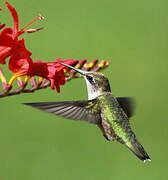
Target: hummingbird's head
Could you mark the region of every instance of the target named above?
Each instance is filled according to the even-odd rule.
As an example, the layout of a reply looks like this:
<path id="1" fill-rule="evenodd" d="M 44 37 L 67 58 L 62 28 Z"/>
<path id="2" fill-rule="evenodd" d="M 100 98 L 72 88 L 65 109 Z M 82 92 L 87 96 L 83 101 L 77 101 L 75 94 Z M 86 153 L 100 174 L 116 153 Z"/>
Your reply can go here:
<path id="1" fill-rule="evenodd" d="M 101 95 L 105 92 L 109 92 L 111 91 L 108 79 L 104 76 L 105 75 L 99 72 L 87 72 L 84 76 L 85 81 L 86 81 L 88 93 L 89 99 L 93 99 L 100 95 Z"/>
<path id="2" fill-rule="evenodd" d="M 105 77 L 105 75 L 99 72 L 89 72 L 78 69 L 75 68 L 69 65 L 62 63 L 58 63 L 61 64 L 71 69 L 76 71 L 81 74 L 84 78 L 86 82 L 88 94 L 88 100 L 93 99 L 101 95 L 105 92 L 111 92 L 110 86 L 107 77 Z"/>

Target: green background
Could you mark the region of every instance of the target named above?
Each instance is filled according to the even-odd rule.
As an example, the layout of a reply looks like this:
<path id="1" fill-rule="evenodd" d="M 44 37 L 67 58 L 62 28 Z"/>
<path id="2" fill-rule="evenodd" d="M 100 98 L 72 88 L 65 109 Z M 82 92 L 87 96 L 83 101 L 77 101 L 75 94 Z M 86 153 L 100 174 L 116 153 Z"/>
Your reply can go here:
<path id="1" fill-rule="evenodd" d="M 152 158 L 152 162 L 144 163 L 140 161 L 127 149 L 118 143 L 112 142 L 107 142 L 102 136 L 98 128 L 93 125 L 82 122 L 76 122 L 58 117 L 21 105 L 22 102 L 50 101 L 77 100 L 87 98 L 84 80 L 80 79 L 74 80 L 62 87 L 60 94 L 56 93 L 50 89 L 41 90 L 32 94 L 26 94 L 10 97 L 0 99 L 0 180 L 74 180 L 119 180 L 123 179 L 128 180 L 164 180 L 168 179 L 167 161 L 168 157 L 167 131 L 168 119 L 167 95 L 168 89 L 167 81 L 168 55 L 168 15 L 167 11 L 168 1 L 164 0 L 121 0 L 117 1 L 111 0 L 58 0 L 56 1 L 13 0 L 9 1 L 17 8 L 21 18 L 21 27 L 28 22 L 39 13 L 46 17 L 44 20 L 33 25 L 32 27 L 46 27 L 42 31 L 32 34 L 24 35 L 27 47 L 33 52 L 33 58 L 48 61 L 52 61 L 57 57 L 94 60 L 95 58 L 109 60 L 112 64 L 103 72 L 109 77 L 114 95 L 119 96 L 131 96 L 135 98 L 137 103 L 135 116 L 130 120 L 133 128 L 145 148 Z M 5 9 L 0 15 L 0 22 L 12 23 L 10 16 L 2 0 L 0 5 Z"/>

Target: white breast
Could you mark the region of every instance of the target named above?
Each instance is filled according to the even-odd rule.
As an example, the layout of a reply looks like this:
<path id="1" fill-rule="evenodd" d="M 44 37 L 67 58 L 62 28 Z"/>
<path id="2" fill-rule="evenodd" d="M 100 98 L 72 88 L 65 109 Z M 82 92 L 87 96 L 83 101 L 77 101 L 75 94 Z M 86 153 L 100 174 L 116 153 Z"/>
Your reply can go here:
<path id="1" fill-rule="evenodd" d="M 91 84 L 86 78 L 87 77 L 84 77 L 86 82 L 88 95 L 88 100 L 90 100 L 94 99 L 99 96 L 103 94 L 102 93 L 99 89 L 98 91 L 98 88 L 96 88 L 92 85 Z"/>

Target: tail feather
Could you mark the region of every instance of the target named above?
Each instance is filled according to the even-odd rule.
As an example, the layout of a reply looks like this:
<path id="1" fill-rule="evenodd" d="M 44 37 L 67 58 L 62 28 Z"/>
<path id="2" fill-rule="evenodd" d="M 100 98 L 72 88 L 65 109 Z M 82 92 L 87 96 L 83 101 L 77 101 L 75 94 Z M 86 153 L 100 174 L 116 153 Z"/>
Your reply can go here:
<path id="1" fill-rule="evenodd" d="M 129 147 L 128 147 L 138 158 L 144 162 L 148 161 L 152 161 L 151 160 L 149 156 L 146 151 L 145 151 L 143 147 L 140 143 L 137 142 L 131 145 L 133 146 Z"/>

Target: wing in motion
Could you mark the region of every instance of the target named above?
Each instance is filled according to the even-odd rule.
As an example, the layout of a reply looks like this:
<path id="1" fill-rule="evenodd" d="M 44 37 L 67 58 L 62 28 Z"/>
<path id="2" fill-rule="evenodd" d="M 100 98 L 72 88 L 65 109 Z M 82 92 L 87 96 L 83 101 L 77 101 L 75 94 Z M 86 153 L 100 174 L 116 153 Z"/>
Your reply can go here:
<path id="1" fill-rule="evenodd" d="M 134 99 L 129 97 L 118 97 L 116 98 L 121 107 L 124 111 L 128 117 L 129 118 L 133 116 L 134 112 L 134 105 L 135 107 Z"/>
<path id="2" fill-rule="evenodd" d="M 84 101 L 73 101 L 55 102 L 46 102 L 28 103 L 22 103 L 25 105 L 31 106 L 35 108 L 39 109 L 43 111 L 57 115 L 63 117 L 70 119 L 77 120 L 85 121 L 91 123 L 96 124 L 100 124 L 101 122 L 100 109 L 98 108 L 96 99 L 92 99 L 94 100 Z"/>

